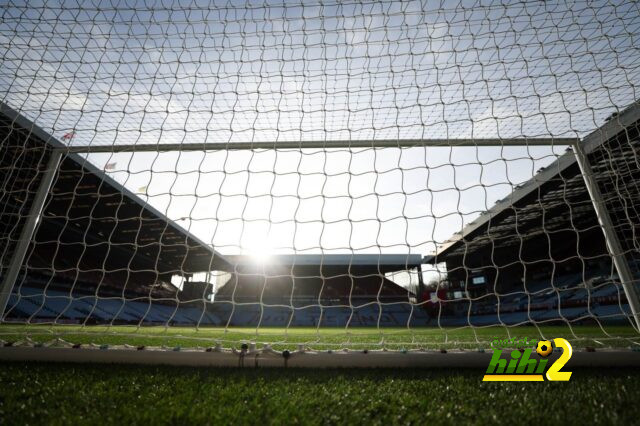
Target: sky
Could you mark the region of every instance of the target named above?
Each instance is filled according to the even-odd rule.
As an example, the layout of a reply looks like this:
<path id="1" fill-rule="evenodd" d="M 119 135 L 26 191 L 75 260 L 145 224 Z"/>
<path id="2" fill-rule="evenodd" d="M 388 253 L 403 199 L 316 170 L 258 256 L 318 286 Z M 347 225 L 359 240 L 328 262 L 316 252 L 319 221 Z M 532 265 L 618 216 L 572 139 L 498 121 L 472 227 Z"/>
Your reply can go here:
<path id="1" fill-rule="evenodd" d="M 609 115 L 637 100 L 640 81 L 640 7 L 634 2 L 347 1 L 343 2 L 180 2 L 170 9 L 161 1 L 51 2 L 8 2 L 0 7 L 0 99 L 60 139 L 73 131 L 69 145 L 86 145 L 253 142 L 457 138 L 477 138 L 479 147 L 264 150 L 112 154 L 92 154 L 85 158 L 222 253 L 428 253 L 564 152 L 566 147 L 482 147 L 481 138 L 582 137 L 600 126 Z"/>

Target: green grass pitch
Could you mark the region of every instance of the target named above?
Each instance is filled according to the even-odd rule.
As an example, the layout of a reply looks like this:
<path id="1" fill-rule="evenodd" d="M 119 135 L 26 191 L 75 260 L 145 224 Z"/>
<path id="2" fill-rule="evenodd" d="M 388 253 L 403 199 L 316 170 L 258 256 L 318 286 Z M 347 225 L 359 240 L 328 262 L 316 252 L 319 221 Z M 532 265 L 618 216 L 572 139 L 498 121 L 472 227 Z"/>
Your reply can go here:
<path id="1" fill-rule="evenodd" d="M 14 325 L 6 324 L 0 326 L 0 338 L 6 342 L 17 342 L 28 337 L 35 342 L 44 343 L 60 338 L 70 343 L 120 345 L 124 344 L 135 345 L 175 347 L 208 347 L 219 343 L 226 347 L 236 347 L 245 342 L 256 342 L 259 349 L 263 344 L 270 344 L 275 349 L 296 349 L 298 343 L 317 350 L 346 348 L 355 349 L 432 349 L 489 349 L 493 340 L 514 337 L 535 340 L 562 337 L 570 341 L 574 347 L 611 347 L 626 348 L 640 346 L 640 334 L 630 326 L 607 326 L 603 328 L 596 325 L 568 326 L 538 326 L 467 328 L 352 328 L 312 328 L 308 327 L 276 328 L 236 328 L 150 327 L 121 326 L 31 325 Z"/>
<path id="2" fill-rule="evenodd" d="M 635 402 L 640 391 L 640 369 L 574 369 L 570 382 L 516 383 L 485 383 L 481 381 L 484 371 L 477 369 L 440 370 L 428 369 L 352 369 L 348 370 L 191 368 L 181 367 L 83 364 L 5 363 L 0 366 L 0 424 L 319 424 L 468 424 L 592 424 L 634 424 L 640 416 L 640 408 Z M 316 348 L 376 348 L 384 340 L 384 347 L 425 348 L 489 347 L 491 341 L 508 337 L 536 339 L 543 335 L 548 338 L 563 337 L 573 341 L 574 346 L 595 345 L 619 347 L 637 346 L 638 333 L 631 327 L 606 327 L 611 339 L 598 326 L 559 326 L 463 329 L 424 328 L 420 329 L 314 328 L 235 328 L 131 327 L 24 325 L 0 325 L 0 338 L 6 342 L 18 342 L 28 337 L 35 342 L 50 342 L 59 336 L 69 343 L 122 344 L 157 346 L 206 347 L 218 341 L 229 347 L 237 347 L 243 342 L 269 343 L 280 348 L 291 348 L 302 342 Z"/>
<path id="3" fill-rule="evenodd" d="M 401 424 L 587 424 L 635 424 L 640 415 L 636 401 L 640 391 L 640 370 L 607 369 L 603 370 L 574 370 L 570 382 L 508 383 L 481 383 L 483 372 L 478 370 L 356 370 L 218 369 L 149 366 L 123 366 L 17 363 L 6 363 L 0 369 L 0 423 L 8 425 L 39 424 L 235 424 L 277 425 L 284 424 L 355 424 L 378 425 Z"/>

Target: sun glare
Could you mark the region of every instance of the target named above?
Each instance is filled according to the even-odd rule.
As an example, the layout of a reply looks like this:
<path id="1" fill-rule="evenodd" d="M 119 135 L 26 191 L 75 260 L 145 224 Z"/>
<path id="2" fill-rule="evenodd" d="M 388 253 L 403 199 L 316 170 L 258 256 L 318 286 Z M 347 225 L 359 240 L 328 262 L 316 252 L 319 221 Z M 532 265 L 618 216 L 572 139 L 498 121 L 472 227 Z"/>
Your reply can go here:
<path id="1" fill-rule="evenodd" d="M 249 255 L 254 262 L 260 264 L 264 264 L 271 258 L 273 250 L 273 246 L 268 236 L 252 235 L 254 236 L 248 236 L 244 238 L 241 246 L 243 255 Z"/>

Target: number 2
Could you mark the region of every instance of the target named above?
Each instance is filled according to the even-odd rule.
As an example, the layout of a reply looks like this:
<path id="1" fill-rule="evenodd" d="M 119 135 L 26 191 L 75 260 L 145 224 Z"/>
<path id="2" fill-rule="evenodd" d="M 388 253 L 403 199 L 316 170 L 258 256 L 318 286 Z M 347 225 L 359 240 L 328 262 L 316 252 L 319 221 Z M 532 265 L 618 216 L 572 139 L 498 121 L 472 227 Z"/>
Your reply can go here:
<path id="1" fill-rule="evenodd" d="M 561 368 L 567 363 L 572 356 L 572 348 L 568 341 L 562 338 L 555 338 L 554 341 L 555 346 L 563 349 L 561 356 L 552 364 L 546 373 L 546 376 L 549 381 L 569 381 L 569 380 L 573 372 L 560 372 Z"/>

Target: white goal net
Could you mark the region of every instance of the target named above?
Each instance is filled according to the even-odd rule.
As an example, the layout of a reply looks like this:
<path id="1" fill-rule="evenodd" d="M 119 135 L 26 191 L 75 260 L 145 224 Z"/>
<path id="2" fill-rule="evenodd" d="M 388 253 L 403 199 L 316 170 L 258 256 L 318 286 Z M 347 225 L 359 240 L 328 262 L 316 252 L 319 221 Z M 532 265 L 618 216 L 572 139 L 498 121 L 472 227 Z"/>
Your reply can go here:
<path id="1" fill-rule="evenodd" d="M 169 7 L 162 2 L 10 2 L 0 6 L 0 340 L 7 346 L 155 347 L 260 350 L 398 350 L 488 349 L 506 339 L 565 337 L 578 347 L 638 347 L 638 280 L 640 268 L 640 104 L 640 10 L 636 2 L 495 2 L 475 1 L 221 2 L 181 1 Z"/>

